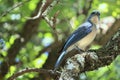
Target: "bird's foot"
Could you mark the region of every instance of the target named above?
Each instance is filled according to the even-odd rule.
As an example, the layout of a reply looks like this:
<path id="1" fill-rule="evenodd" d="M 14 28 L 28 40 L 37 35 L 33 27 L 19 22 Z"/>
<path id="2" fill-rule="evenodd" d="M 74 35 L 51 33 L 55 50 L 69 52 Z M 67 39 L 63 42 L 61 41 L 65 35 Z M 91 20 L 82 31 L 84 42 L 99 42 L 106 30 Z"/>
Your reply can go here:
<path id="1" fill-rule="evenodd" d="M 81 53 L 85 52 L 85 51 L 81 49 L 77 46 L 75 44 L 75 49 L 79 51 Z"/>

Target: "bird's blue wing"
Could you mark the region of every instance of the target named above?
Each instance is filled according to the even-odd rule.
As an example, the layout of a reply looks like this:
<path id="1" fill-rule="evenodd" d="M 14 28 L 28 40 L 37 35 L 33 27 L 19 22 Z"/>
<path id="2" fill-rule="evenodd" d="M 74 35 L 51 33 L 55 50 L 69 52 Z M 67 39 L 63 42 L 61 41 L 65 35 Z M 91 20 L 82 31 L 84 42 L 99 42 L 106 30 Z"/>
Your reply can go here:
<path id="1" fill-rule="evenodd" d="M 92 24 L 90 22 L 86 22 L 84 23 L 75 31 L 69 36 L 65 44 L 64 45 L 63 49 L 61 50 L 64 51 L 70 46 L 78 41 L 87 35 L 92 31 Z"/>
<path id="2" fill-rule="evenodd" d="M 90 22 L 86 22 L 84 23 L 75 31 L 69 36 L 66 42 L 63 47 L 62 52 L 55 65 L 55 69 L 54 70 L 58 69 L 58 68 L 63 60 L 66 54 L 67 54 L 66 51 L 67 48 L 81 39 L 87 35 L 92 31 L 92 24 Z"/>

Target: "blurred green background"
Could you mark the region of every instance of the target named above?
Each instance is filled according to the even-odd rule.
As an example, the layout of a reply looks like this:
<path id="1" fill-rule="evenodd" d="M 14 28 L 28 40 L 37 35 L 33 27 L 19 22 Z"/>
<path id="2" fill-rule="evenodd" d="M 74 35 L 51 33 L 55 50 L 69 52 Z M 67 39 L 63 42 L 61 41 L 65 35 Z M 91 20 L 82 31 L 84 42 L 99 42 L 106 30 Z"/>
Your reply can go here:
<path id="1" fill-rule="evenodd" d="M 41 1 L 42 0 L 27 0 L 29 1 L 23 0 L 0 0 L 0 38 L 4 39 L 6 43 L 5 50 L 0 50 L 0 80 L 5 80 L 13 74 L 27 67 L 30 68 L 42 68 L 53 69 L 53 67 L 57 59 L 58 55 L 57 52 L 61 49 L 59 49 L 63 44 L 69 34 L 77 28 L 80 24 L 84 22 L 89 14 L 92 10 L 99 10 L 101 13 L 101 23 L 106 26 L 104 27 L 106 31 L 104 34 L 105 36 L 105 34 L 109 28 L 114 23 L 116 19 L 120 18 L 120 0 L 61 0 L 58 4 L 54 6 L 52 10 L 49 11 L 47 16 L 48 18 L 52 18 L 57 11 L 59 11 L 58 15 L 56 19 L 57 20 L 55 28 L 56 33 L 57 31 L 57 36 L 58 42 L 56 39 L 54 31 L 43 18 L 40 21 L 36 22 L 38 25 L 32 27 L 36 27 L 36 30 L 32 31 L 33 28 L 31 27 L 26 28 L 27 21 L 29 20 L 28 18 L 34 13 L 37 6 Z M 97 70 L 86 72 L 87 76 L 87 77 L 83 74 L 80 75 L 80 79 L 83 80 L 120 80 L 120 57 L 116 57 L 118 58 L 110 65 L 100 68 Z M 16 79 L 18 80 L 51 80 L 47 75 L 45 76 L 35 73 L 28 73 L 26 74 L 21 76 Z M 92 46 L 92 48 L 97 49 L 103 46 L 96 43 L 96 44 Z M 13 9 L 12 8 L 20 4 L 22 4 L 21 5 Z M 110 17 L 110 21 L 105 17 Z M 14 62 L 9 62 L 12 58 Z M 21 34 L 25 32 L 29 32 L 25 34 Z M 8 56 L 12 56 L 13 57 L 8 57 Z M 16 54 L 11 54 L 14 53 Z"/>

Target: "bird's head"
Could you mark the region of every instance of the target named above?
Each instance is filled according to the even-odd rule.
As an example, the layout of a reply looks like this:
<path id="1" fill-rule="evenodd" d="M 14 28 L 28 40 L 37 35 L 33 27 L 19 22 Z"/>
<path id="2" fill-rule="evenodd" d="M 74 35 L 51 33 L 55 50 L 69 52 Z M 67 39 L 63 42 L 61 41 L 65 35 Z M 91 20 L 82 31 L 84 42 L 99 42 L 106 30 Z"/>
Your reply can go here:
<path id="1" fill-rule="evenodd" d="M 94 12 L 93 10 L 88 18 L 88 22 L 89 21 L 96 25 L 97 24 L 100 22 L 100 12 L 96 10 L 94 10 Z"/>

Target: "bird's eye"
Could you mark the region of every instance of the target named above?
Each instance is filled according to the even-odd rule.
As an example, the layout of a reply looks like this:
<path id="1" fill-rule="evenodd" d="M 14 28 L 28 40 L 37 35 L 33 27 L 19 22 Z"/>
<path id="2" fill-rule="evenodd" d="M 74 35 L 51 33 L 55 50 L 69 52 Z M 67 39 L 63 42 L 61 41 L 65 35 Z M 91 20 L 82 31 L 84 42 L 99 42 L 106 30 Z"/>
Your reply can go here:
<path id="1" fill-rule="evenodd" d="M 95 12 L 90 13 L 93 14 L 95 14 Z"/>
<path id="2" fill-rule="evenodd" d="M 98 13 L 97 11 L 97 15 L 100 15 L 99 11 Z"/>
<path id="3" fill-rule="evenodd" d="M 101 12 L 93 12 L 90 14 L 94 15 L 98 15 L 99 17 L 100 13 Z"/>

